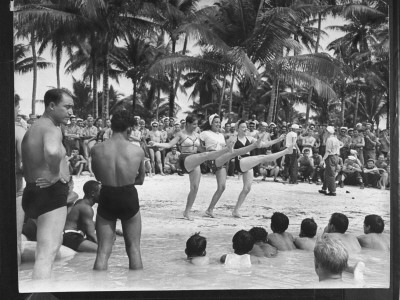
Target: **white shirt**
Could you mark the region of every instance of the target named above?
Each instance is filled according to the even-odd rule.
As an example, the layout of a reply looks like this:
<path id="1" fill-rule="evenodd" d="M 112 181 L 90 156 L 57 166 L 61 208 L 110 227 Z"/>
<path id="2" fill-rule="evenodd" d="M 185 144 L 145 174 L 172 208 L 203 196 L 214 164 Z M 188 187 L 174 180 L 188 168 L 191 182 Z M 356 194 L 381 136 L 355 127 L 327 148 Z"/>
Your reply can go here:
<path id="1" fill-rule="evenodd" d="M 200 138 L 204 143 L 207 151 L 211 150 L 215 150 L 215 151 L 223 149 L 226 145 L 225 139 L 223 134 L 218 132 L 219 133 L 214 132 L 210 130 L 206 130 L 200 133 Z"/>
<path id="2" fill-rule="evenodd" d="M 297 138 L 298 136 L 296 132 L 291 131 L 289 132 L 288 132 L 286 136 L 286 140 L 285 143 L 286 147 L 290 147 L 288 146 L 293 145 L 295 147 L 297 143 Z"/>

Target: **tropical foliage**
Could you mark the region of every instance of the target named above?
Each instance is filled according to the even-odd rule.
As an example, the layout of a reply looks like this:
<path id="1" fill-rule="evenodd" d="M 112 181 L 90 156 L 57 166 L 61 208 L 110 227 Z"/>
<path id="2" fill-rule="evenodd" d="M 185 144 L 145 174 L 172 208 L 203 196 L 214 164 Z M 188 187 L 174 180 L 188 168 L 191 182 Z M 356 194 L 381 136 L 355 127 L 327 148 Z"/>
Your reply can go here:
<path id="1" fill-rule="evenodd" d="M 15 24 L 16 32 L 15 57 L 15 72 L 34 72 L 34 91 L 37 80 L 37 70 L 52 65 L 39 56 L 49 50 L 56 65 L 57 86 L 62 87 L 60 72 L 73 75 L 80 71 L 83 77 L 74 81 L 74 94 L 78 110 L 105 118 L 118 106 L 122 105 L 133 112 L 149 119 L 165 114 L 174 117 L 180 108 L 176 102 L 178 95 L 192 101 L 191 110 L 197 113 L 232 112 L 244 118 L 255 113 L 260 120 L 309 122 L 312 118 L 319 123 L 328 120 L 339 125 L 351 126 L 363 120 L 378 124 L 388 113 L 389 60 L 388 21 L 388 0 L 298 0 L 276 1 L 254 0 L 216 0 L 213 5 L 204 6 L 200 0 L 80 0 L 21 0 L 16 2 Z M 124 97 L 110 87 L 110 79 L 117 82 L 123 75 L 132 82 L 132 94 Z M 331 42 L 325 51 L 321 46 L 321 38 L 328 36 L 324 30 L 335 30 L 341 33 L 341 37 Z M 327 17 L 337 21 L 337 25 L 321 28 Z M 306 114 L 296 111 L 297 105 L 306 107 Z M 67 57 L 66 65 L 61 67 L 61 57 Z M 36 97 L 33 92 L 32 103 Z"/>

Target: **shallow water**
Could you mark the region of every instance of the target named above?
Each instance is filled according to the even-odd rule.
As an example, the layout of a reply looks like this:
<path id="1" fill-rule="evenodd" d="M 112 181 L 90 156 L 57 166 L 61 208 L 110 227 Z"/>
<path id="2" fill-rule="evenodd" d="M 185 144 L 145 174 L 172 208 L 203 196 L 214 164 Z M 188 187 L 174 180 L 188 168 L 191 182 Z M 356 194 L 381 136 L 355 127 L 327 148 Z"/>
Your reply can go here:
<path id="1" fill-rule="evenodd" d="M 299 250 L 284 252 L 279 252 L 277 257 L 268 259 L 267 263 L 244 269 L 230 269 L 225 267 L 218 262 L 221 255 L 232 252 L 230 240 L 237 230 L 214 233 L 207 238 L 207 255 L 210 259 L 210 266 L 196 267 L 186 262 L 184 251 L 187 235 L 173 234 L 168 234 L 165 238 L 152 234 L 143 235 L 141 248 L 144 270 L 140 271 L 129 271 L 127 258 L 122 237 L 117 237 L 109 263 L 109 270 L 105 272 L 94 272 L 92 268 L 94 263 L 95 254 L 81 253 L 69 260 L 56 262 L 53 272 L 53 279 L 48 282 L 35 282 L 31 280 L 32 270 L 32 264 L 22 264 L 19 274 L 19 287 L 21 293 L 46 291 L 51 292 L 61 291 L 154 290 L 191 290 L 214 289 L 280 289 L 303 288 L 318 288 L 318 278 L 314 270 L 314 264 L 313 253 Z M 354 282 L 352 274 L 344 273 L 343 280 L 347 283 L 353 284 L 355 288 L 389 288 L 389 281 L 390 259 L 389 254 L 371 250 L 365 250 L 349 259 L 350 266 L 361 259 L 366 265 L 363 282 Z M 203 236 L 208 236 L 207 232 L 201 232 Z"/>

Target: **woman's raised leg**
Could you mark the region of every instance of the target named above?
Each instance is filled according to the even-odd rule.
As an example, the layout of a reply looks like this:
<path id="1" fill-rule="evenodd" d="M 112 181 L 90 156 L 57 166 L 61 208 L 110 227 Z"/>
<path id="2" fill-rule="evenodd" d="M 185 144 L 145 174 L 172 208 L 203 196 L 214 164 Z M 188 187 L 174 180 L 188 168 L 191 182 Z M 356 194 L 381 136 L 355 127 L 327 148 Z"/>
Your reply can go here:
<path id="1" fill-rule="evenodd" d="M 291 154 L 293 151 L 293 146 L 290 147 L 278 152 L 266 155 L 261 155 L 255 156 L 245 157 L 240 160 L 240 166 L 242 171 L 245 172 L 251 169 L 255 166 L 261 163 L 269 162 L 270 161 L 274 161 L 279 158 L 287 154 Z"/>

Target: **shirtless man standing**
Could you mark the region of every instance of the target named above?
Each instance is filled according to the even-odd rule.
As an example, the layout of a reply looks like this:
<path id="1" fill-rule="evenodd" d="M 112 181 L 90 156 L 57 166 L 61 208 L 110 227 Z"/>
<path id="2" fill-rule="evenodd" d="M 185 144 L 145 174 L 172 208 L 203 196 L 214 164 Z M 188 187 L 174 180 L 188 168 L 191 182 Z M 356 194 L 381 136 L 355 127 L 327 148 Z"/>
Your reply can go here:
<path id="1" fill-rule="evenodd" d="M 21 145 L 23 138 L 25 134 L 25 129 L 19 125 L 15 124 L 15 169 L 16 175 L 15 173 L 16 179 L 16 197 L 17 229 L 17 236 L 18 266 L 21 262 L 21 237 L 24 218 L 24 214 L 21 203 L 22 199 L 23 187 L 23 180 L 21 158 Z M 19 102 L 20 101 L 19 97 L 15 97 L 15 104 L 14 108 L 15 118 L 17 117 L 20 107 Z"/>
<path id="2" fill-rule="evenodd" d="M 50 279 L 53 262 L 62 242 L 62 233 L 65 223 L 67 212 L 67 206 L 69 172 L 66 157 L 66 151 L 62 143 L 61 124 L 67 124 L 69 117 L 72 113 L 72 108 L 74 104 L 72 97 L 62 89 L 52 89 L 47 91 L 44 97 L 45 110 L 41 118 L 31 125 L 24 137 L 22 143 L 22 160 L 24 171 L 24 176 L 27 183 L 23 195 L 22 206 L 28 218 L 37 219 L 37 236 L 36 257 L 33 272 L 33 279 Z"/>
<path id="3" fill-rule="evenodd" d="M 328 234 L 334 238 L 339 240 L 342 242 L 349 254 L 356 253 L 361 251 L 361 247 L 359 242 L 356 237 L 350 234 L 345 233 L 348 228 L 349 223 L 348 219 L 344 214 L 338 213 L 333 213 L 326 228 L 323 232 Z"/>
<path id="4" fill-rule="evenodd" d="M 132 123 L 128 112 L 124 110 L 115 113 L 111 121 L 111 126 L 113 133 L 111 138 L 102 143 L 96 144 L 91 150 L 93 169 L 96 178 L 102 184 L 96 218 L 96 232 L 98 243 L 98 247 L 97 254 L 94 266 L 94 270 L 107 270 L 108 266 L 108 260 L 110 256 L 114 242 L 115 232 L 117 219 L 121 220 L 126 249 L 129 260 L 129 269 L 143 269 L 140 249 L 141 227 L 141 217 L 138 196 L 135 186 L 143 184 L 145 175 L 144 162 L 145 155 L 143 149 L 131 144 L 129 141 L 128 131 Z"/>

